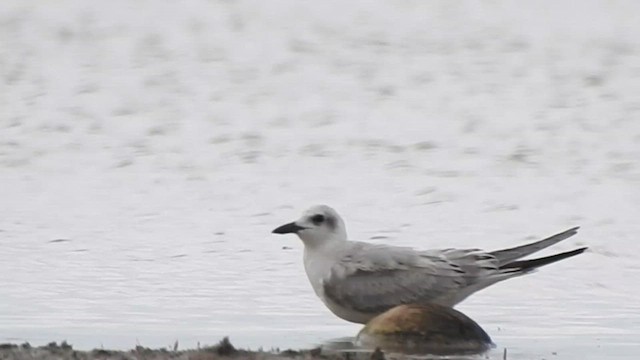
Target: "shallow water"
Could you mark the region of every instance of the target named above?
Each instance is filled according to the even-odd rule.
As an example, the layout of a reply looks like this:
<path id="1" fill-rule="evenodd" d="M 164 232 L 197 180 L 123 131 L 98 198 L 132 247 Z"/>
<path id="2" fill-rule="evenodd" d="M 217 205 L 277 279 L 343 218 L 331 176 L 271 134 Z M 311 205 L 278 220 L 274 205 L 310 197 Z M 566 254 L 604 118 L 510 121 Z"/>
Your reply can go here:
<path id="1" fill-rule="evenodd" d="M 182 5 L 119 2 L 61 1 L 54 3 L 3 1 L 0 8 L 0 249 L 0 341 L 28 341 L 38 344 L 65 339 L 79 348 L 129 348 L 135 345 L 188 347 L 214 343 L 227 334 L 235 345 L 249 347 L 307 347 L 355 335 L 360 327 L 335 318 L 314 296 L 302 268 L 301 244 L 296 238 L 271 235 L 272 228 L 296 218 L 313 203 L 330 203 L 345 217 L 351 238 L 419 247 L 507 247 L 581 225 L 581 233 L 554 248 L 557 252 L 588 244 L 592 251 L 529 276 L 501 283 L 471 297 L 457 308 L 482 325 L 498 345 L 491 358 L 501 358 L 504 347 L 513 358 L 611 359 L 636 358 L 640 353 L 640 296 L 637 234 L 640 230 L 640 130 L 638 25 L 627 6 L 640 10 L 636 3 L 582 2 L 580 14 L 549 1 L 553 14 L 525 5 L 405 1 L 400 5 L 349 5 L 327 2 L 313 4 L 193 1 Z"/>

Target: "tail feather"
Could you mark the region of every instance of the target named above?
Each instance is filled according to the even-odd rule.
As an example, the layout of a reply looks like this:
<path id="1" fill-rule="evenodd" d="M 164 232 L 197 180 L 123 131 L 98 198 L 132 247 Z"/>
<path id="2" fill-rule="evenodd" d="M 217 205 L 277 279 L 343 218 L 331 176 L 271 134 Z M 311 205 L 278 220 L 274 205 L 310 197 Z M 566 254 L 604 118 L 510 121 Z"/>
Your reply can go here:
<path id="1" fill-rule="evenodd" d="M 505 266 L 513 262 L 513 261 L 534 253 L 553 245 L 576 234 L 579 227 L 575 227 L 542 240 L 532 243 L 516 247 L 490 252 L 498 261 L 500 267 Z"/>
<path id="2" fill-rule="evenodd" d="M 514 261 L 499 267 L 502 270 L 511 270 L 519 272 L 528 272 L 538 268 L 567 258 L 575 256 L 584 252 L 588 247 L 585 247 L 545 257 L 538 258 L 534 259 Z"/>

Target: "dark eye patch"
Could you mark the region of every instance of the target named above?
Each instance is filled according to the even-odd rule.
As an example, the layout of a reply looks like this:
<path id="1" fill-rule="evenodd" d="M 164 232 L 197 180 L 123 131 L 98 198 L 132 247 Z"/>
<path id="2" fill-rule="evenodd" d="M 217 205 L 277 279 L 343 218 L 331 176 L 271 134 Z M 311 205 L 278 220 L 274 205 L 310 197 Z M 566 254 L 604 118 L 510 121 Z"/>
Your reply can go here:
<path id="1" fill-rule="evenodd" d="M 311 219 L 312 221 L 315 225 L 319 225 L 322 224 L 325 220 L 325 219 L 324 215 L 320 214 L 316 214 L 318 215 L 314 215 Z"/>

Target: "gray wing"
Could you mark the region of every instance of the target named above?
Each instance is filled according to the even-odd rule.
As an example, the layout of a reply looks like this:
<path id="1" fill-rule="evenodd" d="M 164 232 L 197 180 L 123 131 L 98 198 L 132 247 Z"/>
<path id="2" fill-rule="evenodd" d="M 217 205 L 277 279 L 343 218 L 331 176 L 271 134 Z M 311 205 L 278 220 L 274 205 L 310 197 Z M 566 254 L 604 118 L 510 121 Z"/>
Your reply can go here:
<path id="1" fill-rule="evenodd" d="M 532 243 L 512 248 L 490 252 L 490 254 L 497 258 L 500 266 L 506 265 L 516 260 L 551 246 L 576 234 L 579 227 L 575 227 L 565 231 L 542 240 Z"/>
<path id="2" fill-rule="evenodd" d="M 492 256 L 474 249 L 464 250 L 449 249 L 418 252 L 413 249 L 357 243 L 355 247 L 332 268 L 330 276 L 322 283 L 325 296 L 341 306 L 365 313 L 380 313 L 392 307 L 402 304 L 440 302 L 447 303 L 461 290 L 497 272 L 497 260 Z"/>

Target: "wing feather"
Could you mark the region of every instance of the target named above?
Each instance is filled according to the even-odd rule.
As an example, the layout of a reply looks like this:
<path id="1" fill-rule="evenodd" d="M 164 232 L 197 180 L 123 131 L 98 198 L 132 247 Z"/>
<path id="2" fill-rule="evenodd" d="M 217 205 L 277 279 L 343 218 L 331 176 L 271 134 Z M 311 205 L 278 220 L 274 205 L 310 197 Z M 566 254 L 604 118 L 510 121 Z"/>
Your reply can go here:
<path id="1" fill-rule="evenodd" d="M 446 299 L 490 273 L 497 271 L 497 260 L 489 254 L 481 252 L 476 249 L 462 250 L 437 250 L 417 252 L 414 249 L 357 243 L 353 250 L 333 266 L 329 275 L 323 282 L 323 290 L 326 297 L 341 306 L 365 313 L 379 313 L 400 304 L 437 302 L 441 299 Z"/>

